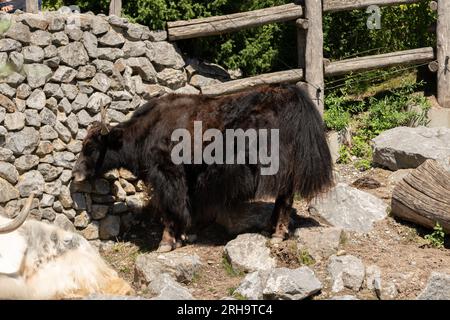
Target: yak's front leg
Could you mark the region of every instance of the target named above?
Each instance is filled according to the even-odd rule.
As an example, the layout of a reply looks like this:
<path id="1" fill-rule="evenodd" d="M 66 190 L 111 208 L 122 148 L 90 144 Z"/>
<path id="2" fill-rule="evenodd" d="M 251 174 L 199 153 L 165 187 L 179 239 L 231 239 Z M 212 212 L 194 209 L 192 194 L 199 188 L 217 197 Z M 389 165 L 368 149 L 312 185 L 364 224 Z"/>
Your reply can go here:
<path id="1" fill-rule="evenodd" d="M 291 213 L 294 195 L 293 191 L 287 191 L 289 192 L 284 192 L 277 197 L 274 210 L 272 214 L 272 225 L 273 231 L 271 243 L 277 243 L 281 242 L 285 239 L 289 232 L 290 213 Z"/>
<path id="2" fill-rule="evenodd" d="M 155 191 L 154 198 L 162 215 L 162 221 L 164 229 L 158 252 L 169 252 L 182 245 L 182 237 L 191 223 L 191 216 L 188 207 L 188 191 L 183 166 L 169 165 L 164 166 L 159 166 L 160 170 L 156 170 L 150 175 L 149 179 L 154 186 L 158 186 L 157 191 Z"/>

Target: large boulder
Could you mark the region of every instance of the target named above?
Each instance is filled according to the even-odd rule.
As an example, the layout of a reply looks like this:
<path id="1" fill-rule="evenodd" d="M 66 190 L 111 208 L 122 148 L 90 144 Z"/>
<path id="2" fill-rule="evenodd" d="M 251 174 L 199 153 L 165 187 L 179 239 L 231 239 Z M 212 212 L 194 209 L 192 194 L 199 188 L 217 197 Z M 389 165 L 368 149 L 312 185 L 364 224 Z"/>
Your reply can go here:
<path id="1" fill-rule="evenodd" d="M 342 233 L 342 229 L 336 227 L 326 228 L 319 227 L 315 228 L 300 228 L 296 229 L 294 235 L 297 239 L 298 243 L 298 248 L 302 250 L 306 250 L 315 260 L 319 260 L 323 258 L 327 258 L 332 255 L 336 253 L 338 250 Z"/>
<path id="2" fill-rule="evenodd" d="M 268 277 L 266 285 L 263 291 L 263 295 L 265 299 L 290 300 L 299 300 L 304 299 L 319 292 L 322 288 L 321 282 L 317 279 L 312 270 L 307 267 L 302 267 L 296 269 L 276 268 L 271 271 Z"/>
<path id="3" fill-rule="evenodd" d="M 373 162 L 378 165 L 394 170 L 412 168 L 416 168 L 422 164 L 426 159 L 433 159 L 445 166 L 450 170 L 450 128 L 435 128 L 419 127 L 415 128 L 405 127 L 398 127 L 384 132 L 373 140 L 374 147 Z"/>
<path id="4" fill-rule="evenodd" d="M 359 291 L 365 278 L 365 269 L 364 265 L 360 259 L 356 257 L 351 255 L 339 256 L 334 255 L 330 257 L 330 262 L 328 266 L 328 271 L 331 277 L 332 283 L 332 292 L 339 292 L 346 288 L 351 289 L 355 291 Z"/>
<path id="5" fill-rule="evenodd" d="M 234 270 L 237 270 L 245 272 L 251 272 L 259 270 L 270 270 L 276 266 L 276 261 L 270 254 L 270 249 L 266 246 L 267 238 L 259 234 L 242 234 L 232 241 L 228 242 L 224 248 L 224 254 L 226 258 L 230 263 Z"/>
<path id="6" fill-rule="evenodd" d="M 433 272 L 430 277 L 425 288 L 418 297 L 419 300 L 450 300 L 450 274 L 445 273 Z"/>
<path id="7" fill-rule="evenodd" d="M 388 213 L 388 206 L 380 199 L 370 194 L 349 186 L 340 182 L 337 186 L 324 195 L 315 199 L 311 204 L 309 210 L 313 216 L 317 216 L 333 226 L 339 227 L 345 230 L 365 233 L 372 230 L 374 222 L 384 219 Z"/>

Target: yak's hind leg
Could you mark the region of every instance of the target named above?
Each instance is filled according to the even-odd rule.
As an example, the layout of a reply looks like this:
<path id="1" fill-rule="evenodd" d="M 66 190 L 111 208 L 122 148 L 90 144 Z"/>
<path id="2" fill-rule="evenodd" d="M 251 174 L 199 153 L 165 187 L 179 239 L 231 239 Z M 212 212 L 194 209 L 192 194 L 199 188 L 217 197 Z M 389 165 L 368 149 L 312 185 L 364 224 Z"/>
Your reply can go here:
<path id="1" fill-rule="evenodd" d="M 293 189 L 288 189 L 290 190 L 285 191 L 278 195 L 276 200 L 274 209 L 272 214 L 271 221 L 273 230 L 272 239 L 272 243 L 276 243 L 281 242 L 285 239 L 288 234 L 289 230 L 290 214 L 292 210 L 292 206 L 294 197 Z"/>
<path id="2" fill-rule="evenodd" d="M 150 175 L 149 180 L 155 188 L 153 196 L 158 208 L 162 215 L 162 221 L 164 229 L 158 252 L 169 252 L 182 245 L 182 237 L 191 223 L 191 216 L 188 207 L 189 203 L 188 198 L 188 192 L 183 166 L 167 165 L 161 166 Z"/>

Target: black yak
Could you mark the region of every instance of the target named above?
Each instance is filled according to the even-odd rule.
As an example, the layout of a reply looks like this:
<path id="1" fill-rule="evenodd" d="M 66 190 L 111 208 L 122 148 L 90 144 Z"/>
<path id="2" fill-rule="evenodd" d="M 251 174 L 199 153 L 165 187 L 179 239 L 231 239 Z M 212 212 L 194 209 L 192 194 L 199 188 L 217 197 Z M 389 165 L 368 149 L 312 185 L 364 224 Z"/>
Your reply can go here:
<path id="1" fill-rule="evenodd" d="M 177 247 L 190 227 L 214 222 L 214 208 L 221 206 L 233 207 L 246 201 L 270 197 L 276 199 L 272 217 L 273 239 L 284 239 L 288 232 L 289 218 L 295 192 L 308 200 L 332 186 L 332 163 L 321 116 L 305 90 L 293 85 L 267 85 L 239 93 L 215 97 L 203 95 L 183 95 L 171 94 L 151 100 L 136 110 L 131 119 L 112 127 L 103 121 L 94 123 L 90 128 L 84 141 L 82 150 L 73 170 L 74 181 L 80 181 L 101 175 L 112 169 L 122 167 L 128 169 L 145 182 L 153 187 L 152 201 L 162 215 L 164 230 L 159 249 L 163 253 Z M 173 139 L 174 133 L 181 129 L 195 137 L 198 123 L 202 124 L 202 130 L 212 129 L 225 136 L 228 129 L 244 132 L 251 129 L 278 133 L 278 139 L 268 138 L 269 150 L 278 152 L 277 166 L 273 172 L 265 175 L 261 172 L 268 164 L 250 159 L 251 145 L 244 142 L 245 150 L 233 149 L 219 155 L 220 161 L 213 163 L 187 161 L 180 163 L 173 160 L 173 151 L 180 143 Z M 244 150 L 244 162 L 230 163 L 226 160 Z M 194 159 L 198 142 L 194 146 L 187 158 Z M 260 140 L 253 144 L 259 153 L 262 145 Z M 209 145 L 206 140 L 199 147 L 205 149 Z M 275 142 L 278 148 L 272 148 Z"/>

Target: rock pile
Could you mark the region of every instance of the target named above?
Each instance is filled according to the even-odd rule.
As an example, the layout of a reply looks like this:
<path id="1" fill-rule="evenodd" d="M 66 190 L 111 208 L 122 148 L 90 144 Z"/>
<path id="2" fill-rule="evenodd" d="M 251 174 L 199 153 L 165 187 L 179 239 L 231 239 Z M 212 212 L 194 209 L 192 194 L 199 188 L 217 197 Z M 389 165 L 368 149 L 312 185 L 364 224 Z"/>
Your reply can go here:
<path id="1" fill-rule="evenodd" d="M 32 208 L 32 214 L 35 219 L 50 221 L 69 230 L 79 230 L 88 240 L 113 238 L 119 235 L 122 226 L 130 223 L 129 212 L 139 209 L 145 202 L 144 185 L 128 172 L 122 170 L 113 172 L 91 185 L 87 184 L 76 186 L 71 183 L 71 170 L 80 150 L 89 125 L 100 118 L 99 111 L 101 107 L 108 106 L 108 116 L 113 124 L 127 119 L 135 109 L 145 103 L 145 99 L 170 92 L 183 93 L 199 93 L 202 86 L 220 81 L 210 77 L 218 75 L 221 80 L 229 80 L 229 74 L 220 67 L 192 60 L 185 61 L 176 46 L 166 41 L 167 36 L 164 31 L 152 31 L 147 27 L 130 23 L 126 19 L 103 15 L 48 12 L 38 14 L 19 13 L 12 15 L 0 14 L 3 30 L 0 39 L 0 190 L 0 206 L 5 208 L 5 214 L 11 217 L 17 213 L 30 193 L 34 191 L 38 196 Z"/>

